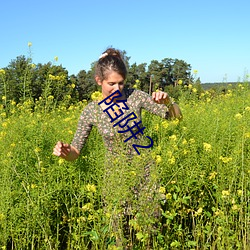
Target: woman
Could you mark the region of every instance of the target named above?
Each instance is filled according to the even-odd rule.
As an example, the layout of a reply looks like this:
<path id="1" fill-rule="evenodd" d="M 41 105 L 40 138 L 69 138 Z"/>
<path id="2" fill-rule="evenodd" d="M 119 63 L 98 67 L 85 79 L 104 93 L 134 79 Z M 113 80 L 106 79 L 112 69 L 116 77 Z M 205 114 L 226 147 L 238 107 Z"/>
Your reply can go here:
<path id="1" fill-rule="evenodd" d="M 145 164 L 141 162 L 142 173 L 140 177 L 136 176 L 138 181 L 134 181 L 127 190 L 133 190 L 133 195 L 127 195 L 122 186 L 128 180 L 129 173 L 122 172 L 122 167 L 126 169 L 133 164 L 131 159 L 138 153 L 132 145 L 146 146 L 150 144 L 149 139 L 144 134 L 146 131 L 141 122 L 141 109 L 143 108 L 165 119 L 176 118 L 181 118 L 182 114 L 177 104 L 173 103 L 167 93 L 159 91 L 152 94 L 152 97 L 143 91 L 124 88 L 124 83 L 127 75 L 127 71 L 121 52 L 113 48 L 108 48 L 100 57 L 96 64 L 95 73 L 95 81 L 101 86 L 102 92 L 103 101 L 94 101 L 89 103 L 83 110 L 79 120 L 78 127 L 73 140 L 71 144 L 65 143 L 59 141 L 54 148 L 53 154 L 69 161 L 77 159 L 86 141 L 93 126 L 97 127 L 99 132 L 102 136 L 107 150 L 104 178 L 104 185 L 102 185 L 103 193 L 103 199 L 107 208 L 110 203 L 114 204 L 113 200 L 115 196 L 119 198 L 119 204 L 122 203 L 121 207 L 125 208 L 127 216 L 132 214 L 140 208 L 145 207 L 144 211 L 147 218 L 149 213 L 154 213 L 152 206 L 144 205 L 148 202 L 156 201 L 152 197 L 157 185 L 149 181 L 149 162 Z M 121 214 L 117 213 L 113 218 L 112 226 L 114 231 L 119 231 L 118 220 L 121 220 Z M 134 119 L 131 119 L 127 125 L 120 125 L 119 121 L 131 114 L 134 113 Z M 117 168 L 112 160 L 111 156 L 119 160 L 124 158 L 124 154 L 127 158 Z M 138 197 L 143 197 L 142 201 L 136 203 L 136 209 L 131 209 L 135 204 L 134 199 L 138 200 Z M 111 186 L 112 180 L 116 179 L 116 184 L 119 188 Z M 139 151 L 147 153 L 146 149 L 139 149 Z M 115 211 L 112 204 L 110 211 Z M 110 104 L 115 108 L 109 109 Z M 121 177 L 119 182 L 118 174 Z M 122 235 L 116 238 L 122 238 Z M 119 194 L 118 190 L 122 190 Z"/>
<path id="2" fill-rule="evenodd" d="M 152 98 L 144 92 L 138 90 L 128 89 L 124 89 L 124 84 L 127 74 L 127 70 L 120 51 L 110 48 L 101 55 L 96 65 L 95 79 L 97 83 L 102 89 L 103 100 L 118 90 L 122 93 L 122 97 L 118 98 L 119 100 L 123 99 L 127 99 L 127 105 L 130 110 L 126 113 L 133 111 L 141 118 L 141 108 L 144 108 L 152 113 L 167 119 L 172 118 L 181 118 L 182 116 L 180 109 L 176 103 L 172 103 L 167 93 L 161 91 L 152 93 Z M 113 133 L 113 129 L 112 124 L 110 124 L 109 116 L 103 112 L 105 106 L 104 102 L 100 107 L 96 102 L 91 102 L 83 111 L 81 115 L 76 133 L 72 143 L 69 144 L 58 141 L 53 152 L 54 155 L 64 158 L 65 160 L 72 161 L 77 159 L 84 144 L 90 132 L 93 125 L 97 126 L 100 133 L 103 136 L 106 147 L 112 153 L 112 145 L 117 134 Z M 110 111 L 111 115 L 114 115 L 114 112 Z"/>

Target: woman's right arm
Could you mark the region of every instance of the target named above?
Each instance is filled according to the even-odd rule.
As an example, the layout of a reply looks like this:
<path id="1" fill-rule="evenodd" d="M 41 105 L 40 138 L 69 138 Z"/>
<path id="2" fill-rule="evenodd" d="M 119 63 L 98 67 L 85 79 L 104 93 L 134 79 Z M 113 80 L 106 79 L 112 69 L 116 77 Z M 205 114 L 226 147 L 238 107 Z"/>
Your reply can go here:
<path id="1" fill-rule="evenodd" d="M 80 117 L 75 135 L 71 144 L 64 143 L 60 141 L 58 141 L 54 148 L 53 153 L 55 155 L 64 159 L 68 161 L 72 161 L 76 160 L 79 156 L 80 152 L 86 141 L 92 128 L 92 121 L 93 119 L 92 114 L 94 110 L 94 106 L 91 102 L 83 111 Z"/>
<path id="2" fill-rule="evenodd" d="M 60 141 L 58 141 L 54 148 L 53 153 L 55 155 L 64 159 L 68 161 L 73 161 L 77 159 L 80 154 L 80 152 L 73 146 L 69 144 L 64 143 Z"/>

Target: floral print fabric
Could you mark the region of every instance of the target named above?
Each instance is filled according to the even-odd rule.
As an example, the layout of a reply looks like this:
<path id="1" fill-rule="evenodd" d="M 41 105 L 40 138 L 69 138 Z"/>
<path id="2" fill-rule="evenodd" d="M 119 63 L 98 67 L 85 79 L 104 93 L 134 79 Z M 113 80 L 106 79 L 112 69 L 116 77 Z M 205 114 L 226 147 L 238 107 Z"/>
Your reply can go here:
<path id="1" fill-rule="evenodd" d="M 158 104 L 153 101 L 150 95 L 142 91 L 133 89 L 124 89 L 127 101 L 126 103 L 130 110 L 124 110 L 124 115 L 116 121 L 112 123 L 110 122 L 110 118 L 108 114 L 104 112 L 98 104 L 99 101 L 93 101 L 86 106 L 82 112 L 79 120 L 77 130 L 73 139 L 72 144 L 75 148 L 81 151 L 90 133 L 93 126 L 97 126 L 99 133 L 103 136 L 104 144 L 110 153 L 114 153 L 120 151 L 121 147 L 125 149 L 127 154 L 134 154 L 135 152 L 134 147 L 133 149 L 132 144 L 145 145 L 145 146 L 149 144 L 149 140 L 145 139 L 146 135 L 146 128 L 143 134 L 137 134 L 137 139 L 133 138 L 125 143 L 123 141 L 132 135 L 128 132 L 124 133 L 120 132 L 127 129 L 125 128 L 121 128 L 118 126 L 113 127 L 114 124 L 128 115 L 133 111 L 137 116 L 137 122 L 141 120 L 141 112 L 143 108 L 152 113 L 166 119 L 170 116 L 169 115 L 167 106 L 163 104 Z M 142 123 L 139 125 L 143 126 Z"/>

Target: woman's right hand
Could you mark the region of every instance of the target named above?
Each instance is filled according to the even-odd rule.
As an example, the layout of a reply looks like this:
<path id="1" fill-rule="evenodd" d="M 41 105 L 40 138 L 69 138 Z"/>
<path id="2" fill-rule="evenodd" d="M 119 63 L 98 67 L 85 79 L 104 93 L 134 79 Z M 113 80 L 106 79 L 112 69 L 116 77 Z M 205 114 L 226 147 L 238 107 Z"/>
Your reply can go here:
<path id="1" fill-rule="evenodd" d="M 70 154 L 71 150 L 70 144 L 66 144 L 60 141 L 58 141 L 55 146 L 53 152 L 53 154 L 59 157 L 66 159 L 69 154 Z"/>
<path id="2" fill-rule="evenodd" d="M 77 159 L 80 154 L 80 153 L 76 148 L 69 144 L 58 141 L 53 150 L 53 154 L 64 159 L 68 161 L 73 161 Z"/>

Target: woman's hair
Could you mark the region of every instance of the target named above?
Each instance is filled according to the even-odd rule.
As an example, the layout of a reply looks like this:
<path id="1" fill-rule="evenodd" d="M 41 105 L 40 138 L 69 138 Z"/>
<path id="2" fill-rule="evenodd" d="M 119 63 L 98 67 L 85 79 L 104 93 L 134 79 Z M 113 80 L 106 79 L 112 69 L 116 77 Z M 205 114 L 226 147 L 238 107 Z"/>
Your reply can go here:
<path id="1" fill-rule="evenodd" d="M 95 76 L 98 76 L 100 79 L 102 81 L 108 77 L 108 73 L 111 71 L 114 71 L 121 75 L 124 79 L 126 79 L 127 73 L 127 69 L 121 52 L 120 51 L 113 48 L 108 48 L 107 50 L 103 52 L 96 64 L 95 67 Z"/>

